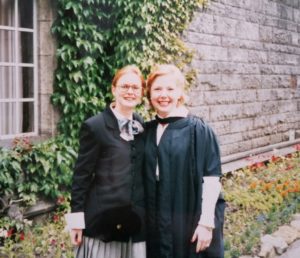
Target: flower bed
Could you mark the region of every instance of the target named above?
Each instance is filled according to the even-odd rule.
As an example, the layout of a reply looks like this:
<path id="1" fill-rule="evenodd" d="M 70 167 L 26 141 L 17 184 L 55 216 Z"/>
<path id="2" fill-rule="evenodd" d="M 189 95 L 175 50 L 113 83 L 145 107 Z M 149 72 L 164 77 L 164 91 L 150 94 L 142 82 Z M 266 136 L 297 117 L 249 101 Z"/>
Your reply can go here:
<path id="1" fill-rule="evenodd" d="M 226 174 L 222 179 L 227 206 L 224 231 L 225 239 L 225 258 L 231 258 L 239 257 L 242 254 L 256 254 L 259 250 L 259 242 L 261 235 L 273 232 L 278 226 L 288 222 L 292 214 L 300 211 L 300 152 L 298 147 L 296 152 L 285 157 L 272 157 L 266 162 L 254 163 L 243 169 Z M 14 253 L 21 254 L 28 254 L 28 257 L 73 257 L 72 248 L 68 234 L 64 229 L 65 226 L 63 216 L 64 213 L 69 210 L 69 202 L 67 197 L 60 197 L 57 202 L 57 208 L 56 212 L 49 214 L 45 223 L 39 223 L 32 226 L 31 222 L 26 220 L 19 222 L 9 220 L 5 217 L 0 219 L 0 257 L 8 257 Z"/>
<path id="2" fill-rule="evenodd" d="M 254 163 L 243 169 L 227 174 L 223 179 L 223 186 L 228 206 L 226 212 L 224 233 L 225 237 L 225 258 L 232 258 L 237 257 L 243 254 L 257 254 L 261 235 L 273 232 L 280 225 L 289 221 L 292 214 L 300 211 L 300 157 L 299 146 L 296 146 L 296 152 L 283 157 L 278 157 L 272 156 L 271 159 L 265 162 Z"/>

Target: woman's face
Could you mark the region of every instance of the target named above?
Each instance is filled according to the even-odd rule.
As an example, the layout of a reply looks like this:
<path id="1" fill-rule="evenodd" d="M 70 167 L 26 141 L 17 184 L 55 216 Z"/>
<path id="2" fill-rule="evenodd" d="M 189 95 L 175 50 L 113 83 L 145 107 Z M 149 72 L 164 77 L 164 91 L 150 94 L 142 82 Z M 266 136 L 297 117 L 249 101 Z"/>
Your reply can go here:
<path id="1" fill-rule="evenodd" d="M 116 83 L 116 85 L 112 87 L 112 92 L 115 98 L 116 105 L 118 108 L 125 109 L 134 109 L 136 105 L 138 105 L 141 101 L 143 89 L 142 88 L 142 83 L 140 78 L 137 74 L 133 73 L 127 73 L 123 75 L 122 75 Z"/>
<path id="2" fill-rule="evenodd" d="M 162 117 L 167 117 L 171 112 L 177 108 L 178 104 L 178 102 L 183 93 L 181 88 L 176 85 L 176 79 L 174 76 L 170 75 L 163 75 L 158 77 L 153 81 L 153 82 L 151 86 L 150 93 L 151 103 L 158 114 Z"/>

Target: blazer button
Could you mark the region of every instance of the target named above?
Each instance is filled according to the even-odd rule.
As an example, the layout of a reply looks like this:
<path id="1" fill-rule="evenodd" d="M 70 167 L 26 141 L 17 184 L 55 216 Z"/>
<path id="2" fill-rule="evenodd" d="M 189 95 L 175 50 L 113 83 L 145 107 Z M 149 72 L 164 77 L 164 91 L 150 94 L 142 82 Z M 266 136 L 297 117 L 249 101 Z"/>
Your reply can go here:
<path id="1" fill-rule="evenodd" d="M 117 224 L 116 226 L 117 230 L 121 230 L 122 226 L 121 224 Z"/>

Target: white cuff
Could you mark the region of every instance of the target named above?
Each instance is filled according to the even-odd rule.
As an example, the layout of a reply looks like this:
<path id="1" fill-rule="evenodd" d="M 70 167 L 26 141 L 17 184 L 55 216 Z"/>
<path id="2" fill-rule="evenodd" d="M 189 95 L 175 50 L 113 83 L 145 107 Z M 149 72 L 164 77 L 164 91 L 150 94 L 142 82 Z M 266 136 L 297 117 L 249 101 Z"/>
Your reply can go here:
<path id="1" fill-rule="evenodd" d="M 83 229 L 85 228 L 84 213 L 85 212 L 78 212 L 74 213 L 69 213 L 65 214 L 65 218 L 67 226 L 67 229 Z"/>
<path id="2" fill-rule="evenodd" d="M 203 182 L 202 203 L 202 213 L 198 224 L 214 228 L 215 226 L 214 222 L 215 208 L 216 203 L 221 190 L 221 184 L 219 181 L 219 177 L 215 177 L 215 176 L 210 177 L 206 176 L 207 177 L 203 177 L 204 182 Z"/>

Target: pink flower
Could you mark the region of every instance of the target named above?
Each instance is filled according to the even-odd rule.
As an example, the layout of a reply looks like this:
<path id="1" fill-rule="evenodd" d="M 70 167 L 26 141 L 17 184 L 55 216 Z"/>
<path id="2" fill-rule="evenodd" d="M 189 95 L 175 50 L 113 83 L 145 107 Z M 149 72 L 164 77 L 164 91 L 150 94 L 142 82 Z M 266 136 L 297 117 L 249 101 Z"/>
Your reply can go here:
<path id="1" fill-rule="evenodd" d="M 58 222 L 60 220 L 60 216 L 56 214 L 54 214 L 53 217 L 53 222 Z"/>
<path id="2" fill-rule="evenodd" d="M 65 197 L 63 196 L 59 196 L 57 199 L 56 203 L 58 204 L 56 205 L 60 205 L 65 202 Z"/>

